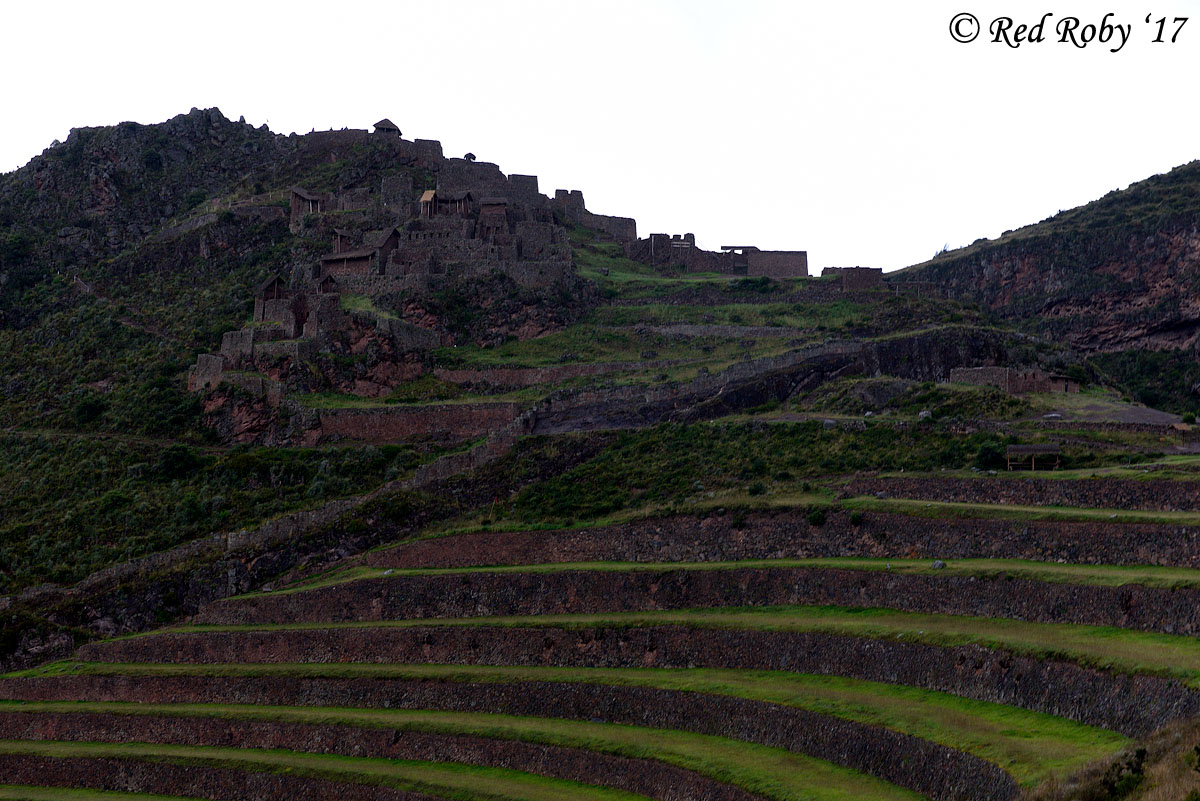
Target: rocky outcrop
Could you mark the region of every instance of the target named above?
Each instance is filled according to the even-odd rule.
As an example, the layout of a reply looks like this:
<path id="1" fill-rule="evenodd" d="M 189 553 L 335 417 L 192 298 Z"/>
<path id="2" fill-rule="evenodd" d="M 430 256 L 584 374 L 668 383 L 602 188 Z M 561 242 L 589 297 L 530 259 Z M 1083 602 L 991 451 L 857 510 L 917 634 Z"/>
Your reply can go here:
<path id="1" fill-rule="evenodd" d="M 1195 187 L 1200 180 L 1200 162 L 1192 162 L 1079 208 L 1063 212 L 1040 223 L 942 255 L 892 278 L 931 281 L 952 297 L 979 302 L 1053 340 L 1065 340 L 1083 349 L 1107 350 L 1180 348 L 1194 345 L 1200 326 L 1200 303 L 1191 289 L 1200 271 L 1200 208 Z"/>
<path id="2" fill-rule="evenodd" d="M 922 380 L 944 380 L 954 367 L 989 361 L 1007 361 L 1029 344 L 1021 338 L 987 329 L 954 326 L 907 334 L 872 342 L 836 341 L 804 347 L 778 356 L 747 360 L 714 375 L 702 375 L 689 382 L 648 387 L 636 386 L 557 392 L 537 404 L 534 433 L 559 433 L 569 431 L 643 427 L 666 421 L 691 421 L 715 418 L 787 398 L 832 379 L 852 375 L 887 375 Z"/>

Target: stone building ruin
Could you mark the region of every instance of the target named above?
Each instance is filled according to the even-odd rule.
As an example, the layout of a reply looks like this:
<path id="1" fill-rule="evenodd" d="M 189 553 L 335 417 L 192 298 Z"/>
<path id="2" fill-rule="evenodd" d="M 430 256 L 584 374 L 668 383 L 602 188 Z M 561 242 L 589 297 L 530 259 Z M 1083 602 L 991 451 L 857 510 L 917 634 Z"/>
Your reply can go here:
<path id="1" fill-rule="evenodd" d="M 821 278 L 837 278 L 840 287 L 843 292 L 864 291 L 883 288 L 885 284 L 882 268 L 856 267 L 827 267 L 822 270 Z"/>
<path id="2" fill-rule="evenodd" d="M 1047 373 L 1037 368 L 1017 368 L 993 366 L 981 366 L 968 368 L 955 368 L 950 371 L 949 382 L 982 386 L 992 386 L 1010 394 L 1043 393 L 1077 393 L 1080 389 L 1079 382 L 1065 375 Z"/>
<path id="3" fill-rule="evenodd" d="M 710 272 L 753 277 L 762 276 L 777 279 L 808 277 L 808 260 L 806 251 L 771 251 L 748 245 L 725 245 L 717 252 L 703 250 L 696 245 L 694 233 L 680 234 L 651 234 L 645 239 L 639 239 L 627 244 L 626 253 L 629 258 L 648 265 L 683 272 Z"/>
<path id="4" fill-rule="evenodd" d="M 621 243 L 636 241 L 636 222 L 631 219 L 596 215 L 586 209 L 580 192 L 557 191 L 553 200 L 540 192 L 537 175 L 503 174 L 495 163 L 444 157 L 439 141 L 401 139 L 398 126 L 385 119 L 376 124 L 374 133 L 358 130 L 330 131 L 307 135 L 305 144 L 319 162 L 336 163 L 343 150 L 385 140 L 396 163 L 374 184 L 327 191 L 296 185 L 289 191 L 289 230 L 309 238 L 328 236 L 329 250 L 286 280 L 278 275 L 265 280 L 255 293 L 253 319 L 244 328 L 225 334 L 220 352 L 203 356 L 189 374 L 190 389 L 214 388 L 222 379 L 236 382 L 262 358 L 283 355 L 300 360 L 322 348 L 323 337 L 354 325 L 375 326 L 401 350 L 428 349 L 441 344 L 439 334 L 390 317 L 342 310 L 342 292 L 370 297 L 435 291 L 449 285 L 500 274 L 524 289 L 544 290 L 578 280 L 565 224 L 574 223 L 592 226 Z"/>

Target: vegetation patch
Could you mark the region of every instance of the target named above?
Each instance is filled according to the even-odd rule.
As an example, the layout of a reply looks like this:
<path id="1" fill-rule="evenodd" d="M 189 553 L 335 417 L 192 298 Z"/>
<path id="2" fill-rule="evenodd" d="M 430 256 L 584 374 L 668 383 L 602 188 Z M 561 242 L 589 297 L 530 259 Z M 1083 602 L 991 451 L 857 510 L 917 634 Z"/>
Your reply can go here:
<path id="1" fill-rule="evenodd" d="M 227 451 L 206 450 L 180 444 L 107 437 L 87 438 L 46 434 L 0 434 L 0 593 L 9 593 L 43 581 L 71 583 L 102 567 L 140 557 L 213 532 L 250 526 L 281 513 L 364 492 L 408 473 L 432 456 L 408 446 L 308 449 L 236 447 Z"/>
<path id="2" fill-rule="evenodd" d="M 600 518 L 618 511 L 651 505 L 668 506 L 701 501 L 711 492 L 761 484 L 765 493 L 767 479 L 787 474 L 798 489 L 805 479 L 824 475 L 890 468 L 925 470 L 968 467 L 983 443 L 1001 441 L 993 434 L 958 436 L 939 431 L 900 430 L 890 426 L 869 426 L 860 431 L 825 427 L 819 422 L 802 423 L 661 425 L 653 429 L 622 433 L 615 444 L 581 466 L 522 491 L 513 501 L 499 505 L 496 514 L 525 523 L 561 523 Z"/>

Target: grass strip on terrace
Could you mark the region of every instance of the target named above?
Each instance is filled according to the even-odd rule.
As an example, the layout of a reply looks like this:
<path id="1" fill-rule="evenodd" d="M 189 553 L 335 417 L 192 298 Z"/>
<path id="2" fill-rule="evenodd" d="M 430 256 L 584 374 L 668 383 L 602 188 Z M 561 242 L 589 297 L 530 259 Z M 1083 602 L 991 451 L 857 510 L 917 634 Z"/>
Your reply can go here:
<path id="1" fill-rule="evenodd" d="M 892 497 L 881 499 L 868 496 L 860 496 L 841 501 L 838 505 L 846 509 L 891 512 L 927 517 L 1048 521 L 1097 521 L 1127 523 L 1163 523 L 1185 525 L 1200 525 L 1200 513 L 1186 512 L 1026 505 L 1014 504 L 995 504 L 921 500 Z"/>
<path id="2" fill-rule="evenodd" d="M 596 668 L 365 664 L 219 665 L 129 664 L 63 662 L 28 671 L 29 676 L 74 675 L 248 677 L 285 677 L 295 679 L 403 679 L 473 682 L 565 682 L 643 687 L 735 697 L 805 709 L 862 723 L 881 726 L 975 755 L 999 765 L 1024 785 L 1033 785 L 1053 775 L 1069 773 L 1122 748 L 1129 741 L 1120 734 L 1034 711 L 925 689 L 835 676 L 730 669 Z"/>
<path id="3" fill-rule="evenodd" d="M 162 704 L 71 702 L 0 703 L 0 711 L 28 713 L 79 713 L 201 717 L 392 729 L 521 741 L 575 748 L 670 764 L 778 801 L 832 801 L 851 798 L 913 798 L 913 794 L 875 778 L 828 762 L 780 748 L 692 732 L 586 721 L 480 713 L 424 710 L 265 706 L 238 704 Z"/>
<path id="4" fill-rule="evenodd" d="M 710 492 L 704 497 L 636 504 L 602 516 L 579 516 L 568 528 L 559 523 L 517 519 L 493 521 L 484 530 L 477 520 L 459 518 L 429 527 L 417 540 L 434 539 L 461 534 L 540 530 L 550 534 L 557 531 L 589 529 L 655 517 L 703 514 L 714 509 L 733 509 L 749 512 L 771 510 L 808 510 L 817 509 L 890 513 L 913 517 L 970 521 L 977 520 L 1132 523 L 1200 526 L 1200 513 L 1139 510 L 1093 509 L 1078 507 L 1049 507 L 932 501 L 897 498 L 879 499 L 868 495 L 835 500 L 835 490 L 811 485 L 812 479 L 797 478 L 789 482 L 770 482 L 764 495 L 749 495 L 746 487 L 721 488 Z M 409 544 L 381 544 L 371 551 L 383 551 Z M 761 422 L 772 423 L 760 415 L 755 418 Z"/>
<path id="5" fill-rule="evenodd" d="M 949 470 L 926 474 L 934 478 L 960 478 L 976 480 L 984 479 L 1018 481 L 1032 478 L 1059 481 L 1077 481 L 1095 478 L 1117 478 L 1143 481 L 1165 479 L 1194 483 L 1197 479 L 1196 468 L 1200 466 L 1200 456 L 1194 454 L 1165 455 L 1151 460 L 1101 467 L 1068 468 L 1036 471 L 1028 470 L 997 471 L 996 475 L 984 475 L 968 469 Z M 879 477 L 912 478 L 914 474 L 889 471 L 881 471 Z"/>
<path id="6" fill-rule="evenodd" d="M 1200 569 L 1163 566 L 1123 566 L 1055 563 L 1030 560 L 974 558 L 944 561 L 945 567 L 935 569 L 931 559 L 898 559 L 863 557 L 815 557 L 703 562 L 574 562 L 446 568 L 382 568 L 358 566 L 336 571 L 271 592 L 258 592 L 232 597 L 228 601 L 244 598 L 286 595 L 373 579 L 421 576 L 488 574 L 542 574 L 572 571 L 606 573 L 634 572 L 711 571 L 759 569 L 832 569 L 862 571 L 882 571 L 901 575 L 968 576 L 987 578 L 1018 578 L 1044 582 L 1116 587 L 1131 584 L 1157 588 L 1200 588 Z"/>
<path id="7" fill-rule="evenodd" d="M 98 743 L 59 741 L 0 740 L 0 754 L 16 754 L 60 758 L 108 758 L 210 765 L 251 771 L 285 773 L 346 782 L 381 785 L 465 801 L 646 801 L 646 797 L 614 789 L 555 779 L 508 769 L 444 763 L 313 754 L 282 750 L 130 743 Z"/>
<path id="8" fill-rule="evenodd" d="M 629 628 L 676 626 L 700 628 L 790 632 L 811 632 L 925 643 L 944 647 L 973 644 L 1040 658 L 1060 658 L 1103 669 L 1171 675 L 1200 687 L 1200 638 L 1091 625 L 1038 623 L 1011 619 L 904 612 L 885 609 L 830 606 L 772 606 L 607 613 L 424 619 L 389 621 L 228 625 L 184 625 L 120 637 L 113 640 L 181 634 L 427 627 L 550 627 L 576 629 L 606 627 Z"/>
<path id="9" fill-rule="evenodd" d="M 53 787 L 43 787 L 23 785 L 0 785 L 0 801 L 201 801 L 193 797 L 171 796 L 154 794 Z"/>

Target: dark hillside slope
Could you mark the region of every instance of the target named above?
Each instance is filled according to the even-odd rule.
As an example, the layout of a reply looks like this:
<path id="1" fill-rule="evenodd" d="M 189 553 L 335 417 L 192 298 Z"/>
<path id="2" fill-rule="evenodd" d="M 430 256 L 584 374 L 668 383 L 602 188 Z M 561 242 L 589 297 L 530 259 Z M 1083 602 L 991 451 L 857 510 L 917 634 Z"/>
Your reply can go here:
<path id="1" fill-rule="evenodd" d="M 1136 348 L 1166 350 L 1194 347 L 1200 327 L 1200 160 L 1111 193 L 1098 200 L 990 240 L 981 240 L 902 271 L 896 278 L 935 282 L 953 297 L 980 302 L 1031 331 L 1090 350 L 1119 351 Z"/>
<path id="2" fill-rule="evenodd" d="M 240 180 L 253 177 L 287 151 L 292 143 L 266 129 L 229 121 L 217 109 L 195 110 L 162 123 L 148 126 L 130 122 L 110 127 L 73 129 L 66 142 L 56 143 L 24 167 L 0 178 L 0 297 L 11 297 L 12 290 L 31 285 L 55 268 L 60 270 L 117 254 L 205 200 L 227 192 Z"/>

